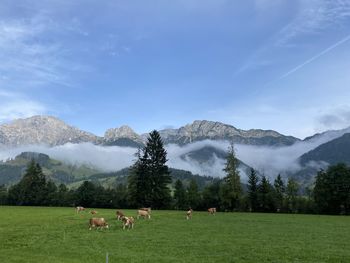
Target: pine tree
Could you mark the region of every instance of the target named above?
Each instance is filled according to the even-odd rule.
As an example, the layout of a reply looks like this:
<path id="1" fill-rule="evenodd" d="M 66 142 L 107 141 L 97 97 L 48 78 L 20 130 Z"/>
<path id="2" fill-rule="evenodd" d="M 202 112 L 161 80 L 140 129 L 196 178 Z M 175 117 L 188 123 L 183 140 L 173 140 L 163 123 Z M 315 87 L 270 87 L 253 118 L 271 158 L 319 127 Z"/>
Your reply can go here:
<path id="1" fill-rule="evenodd" d="M 133 166 L 128 184 L 129 198 L 131 204 L 138 206 L 150 206 L 156 208 L 163 208 L 169 206 L 171 199 L 170 190 L 168 186 L 171 182 L 171 178 L 169 170 L 166 164 L 167 161 L 166 156 L 167 154 L 165 150 L 159 133 L 155 130 L 150 133 L 150 134 L 145 147 L 138 155 L 138 159 Z"/>
<path id="2" fill-rule="evenodd" d="M 42 171 L 41 166 L 32 160 L 27 167 L 26 171 L 23 177 L 19 183 L 18 182 L 19 188 L 19 195 L 17 200 L 17 204 L 24 205 L 31 205 L 35 206 L 44 204 L 45 202 L 47 192 L 46 191 L 46 178 Z"/>
<path id="3" fill-rule="evenodd" d="M 48 181 L 45 188 L 45 199 L 43 203 L 43 205 L 50 206 L 56 206 L 59 204 L 58 193 L 58 189 L 56 185 L 52 181 Z"/>
<path id="4" fill-rule="evenodd" d="M 258 210 L 258 177 L 255 170 L 252 167 L 250 175 L 248 177 L 248 196 L 250 207 L 252 212 L 254 212 Z"/>
<path id="5" fill-rule="evenodd" d="M 200 200 L 200 196 L 198 188 L 198 186 L 197 182 L 193 179 L 191 179 L 190 183 L 187 189 L 187 204 L 193 209 L 197 209 L 198 205 L 199 207 Z"/>
<path id="6" fill-rule="evenodd" d="M 288 211 L 293 213 L 297 212 L 297 199 L 299 188 L 297 181 L 292 178 L 289 178 L 288 181 L 286 189 L 286 198 Z"/>
<path id="7" fill-rule="evenodd" d="M 121 208 L 128 207 L 127 196 L 128 198 L 128 193 L 126 185 L 121 183 L 117 185 L 115 191 L 115 195 L 113 199 L 113 203 L 114 207 Z"/>
<path id="8" fill-rule="evenodd" d="M 284 202 L 285 190 L 285 186 L 280 174 L 278 174 L 278 175 L 274 182 L 275 194 L 276 205 L 277 211 L 282 211 L 283 206 Z"/>
<path id="9" fill-rule="evenodd" d="M 328 167 L 327 171 L 321 171 L 317 173 L 316 180 L 314 190 L 314 197 L 317 210 L 321 213 L 332 214 L 350 214 L 350 168 L 343 163 L 339 163 L 339 164 Z"/>
<path id="10" fill-rule="evenodd" d="M 28 165 L 24 175 L 20 181 L 20 182 L 10 187 L 8 195 L 9 201 L 10 204 L 21 205 L 31 205 L 35 206 L 40 205 L 44 205 L 46 201 L 47 195 L 47 187 L 46 178 L 42 171 L 41 166 L 32 160 Z"/>
<path id="11" fill-rule="evenodd" d="M 68 193 L 68 190 L 66 186 L 67 185 L 61 184 L 58 187 L 58 194 L 57 192 L 58 204 L 60 206 L 67 206 L 69 205 L 67 193 Z"/>
<path id="12" fill-rule="evenodd" d="M 76 206 L 92 207 L 95 201 L 95 197 L 96 189 L 95 185 L 91 182 L 87 181 L 85 181 L 77 188 L 76 193 Z"/>
<path id="13" fill-rule="evenodd" d="M 273 195 L 274 194 L 273 189 L 269 181 L 266 177 L 267 176 L 262 176 L 261 182 L 260 183 L 258 187 L 258 192 L 259 210 L 262 212 L 273 212 L 275 211 L 275 207 Z"/>
<path id="14" fill-rule="evenodd" d="M 178 179 L 175 183 L 174 200 L 174 205 L 175 209 L 179 210 L 180 209 L 186 209 L 187 205 L 186 204 L 186 192 L 182 182 L 179 180 Z"/>
<path id="15" fill-rule="evenodd" d="M 214 180 L 211 184 L 205 187 L 202 193 L 202 202 L 203 208 L 209 208 L 213 207 L 218 208 L 220 207 L 220 181 L 218 180 Z"/>
<path id="16" fill-rule="evenodd" d="M 146 166 L 146 161 L 141 155 L 141 149 L 136 153 L 137 159 L 131 168 L 130 173 L 128 179 L 128 203 L 133 207 L 137 207 L 150 206 L 150 202 L 147 191 L 150 188 L 148 184 L 149 176 Z"/>
<path id="17" fill-rule="evenodd" d="M 297 202 L 299 187 L 299 183 L 298 185 L 297 181 L 292 178 L 289 178 L 288 181 L 286 189 L 286 206 L 288 210 L 288 212 L 296 213 L 297 211 Z"/>
<path id="18" fill-rule="evenodd" d="M 6 187 L 4 185 L 0 185 L 0 205 L 6 205 L 7 203 L 8 194 L 7 191 Z"/>
<path id="19" fill-rule="evenodd" d="M 241 186 L 239 172 L 238 170 L 239 162 L 235 154 L 234 146 L 232 143 L 229 148 L 228 153 L 226 160 L 225 168 L 223 169 L 226 173 L 226 177 L 224 179 L 224 184 L 222 188 L 222 198 L 224 207 L 230 210 L 238 209 L 242 191 Z"/>

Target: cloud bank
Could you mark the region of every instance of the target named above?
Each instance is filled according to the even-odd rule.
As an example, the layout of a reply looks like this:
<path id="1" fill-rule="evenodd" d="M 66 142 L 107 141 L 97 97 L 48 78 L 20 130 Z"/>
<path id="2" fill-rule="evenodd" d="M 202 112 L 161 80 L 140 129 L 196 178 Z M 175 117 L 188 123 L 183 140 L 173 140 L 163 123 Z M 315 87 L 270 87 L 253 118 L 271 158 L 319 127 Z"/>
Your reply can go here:
<path id="1" fill-rule="evenodd" d="M 90 143 L 74 144 L 69 143 L 61 146 L 51 147 L 36 145 L 32 145 L 15 148 L 0 148 L 0 159 L 5 160 L 12 158 L 25 151 L 33 151 L 47 154 L 52 158 L 74 165 L 84 164 L 107 172 L 116 171 L 129 166 L 136 160 L 135 154 L 137 150 L 135 148 L 114 146 L 104 146 L 94 145 Z M 269 177 L 274 179 L 279 173 L 292 172 L 297 172 L 302 168 L 298 162 L 298 158 L 303 154 L 315 148 L 324 143 L 339 137 L 350 131 L 350 128 L 338 131 L 332 131 L 318 135 L 303 141 L 300 141 L 290 146 L 276 147 L 246 145 L 236 144 L 235 148 L 237 156 L 243 162 Z M 195 152 L 207 147 L 215 148 L 219 151 L 227 151 L 229 144 L 227 141 L 219 141 L 205 140 L 182 146 L 171 144 L 166 146 L 169 161 L 167 163 L 170 167 L 190 171 L 195 174 L 206 175 L 217 177 L 222 177 L 225 175 L 223 171 L 225 160 L 213 153 L 211 158 L 205 162 L 201 162 L 190 157 L 189 153 Z M 240 169 L 241 173 L 242 181 L 246 181 L 246 174 L 242 166 Z"/>

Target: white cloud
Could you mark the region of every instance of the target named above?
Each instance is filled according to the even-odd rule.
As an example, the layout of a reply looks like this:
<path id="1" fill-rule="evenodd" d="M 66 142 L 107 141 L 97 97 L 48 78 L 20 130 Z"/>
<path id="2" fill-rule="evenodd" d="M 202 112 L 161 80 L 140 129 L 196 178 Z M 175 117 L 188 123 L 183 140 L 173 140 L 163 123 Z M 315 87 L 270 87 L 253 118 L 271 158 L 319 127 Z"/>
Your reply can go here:
<path id="1" fill-rule="evenodd" d="M 66 52 L 62 47 L 58 41 L 53 38 L 46 38 L 47 34 L 52 34 L 59 30 L 59 26 L 49 17 L 41 13 L 36 13 L 29 17 L 18 19 L 12 19 L 6 18 L 0 19 L 0 58 L 2 62 L 0 65 L 0 84 L 2 88 L 16 90 L 43 87 L 47 88 L 47 84 L 55 84 L 61 86 L 72 86 L 65 72 L 74 66 L 66 59 L 63 53 Z"/>
<path id="2" fill-rule="evenodd" d="M 169 161 L 168 164 L 171 167 L 185 170 L 190 171 L 195 174 L 205 175 L 209 175 L 217 177 L 223 177 L 224 175 L 223 169 L 225 160 L 219 158 L 215 155 L 213 155 L 211 160 L 206 163 L 201 163 L 187 156 L 185 156 L 187 153 L 199 150 L 207 146 L 213 147 L 225 151 L 227 150 L 229 144 L 224 141 L 219 142 L 217 141 L 206 140 L 202 141 L 193 143 L 183 146 L 172 144 L 166 146 Z"/>
<path id="3" fill-rule="evenodd" d="M 122 147 L 114 146 L 106 147 L 94 145 L 90 143 L 74 144 L 69 143 L 61 146 L 51 147 L 40 145 L 32 145 L 15 148 L 5 149 L 1 149 L 0 154 L 0 159 L 5 160 L 11 158 L 13 158 L 22 152 L 29 151 L 44 153 L 55 159 L 71 164 L 82 164 L 94 167 L 104 171 L 116 171 L 129 166 L 132 164 L 135 157 L 134 155 L 136 151 L 134 148 Z"/>
<path id="4" fill-rule="evenodd" d="M 329 109 L 318 117 L 317 120 L 321 130 L 326 129 L 341 129 L 345 128 L 350 127 L 350 107 L 345 105 L 341 106 L 339 106 L 333 109 Z"/>
<path id="5" fill-rule="evenodd" d="M 21 94 L 0 90 L 0 122 L 10 121 L 14 119 L 30 117 L 30 116 L 44 114 L 48 112 L 48 108 L 41 103 L 30 99 Z"/>
<path id="6" fill-rule="evenodd" d="M 279 32 L 277 45 L 282 46 L 287 46 L 291 45 L 291 41 L 296 37 L 307 34 L 318 34 L 329 28 L 336 26 L 338 27 L 342 25 L 342 22 L 346 19 L 350 17 L 350 2 L 342 0 L 300 0 L 296 1 L 300 11 L 298 13 L 292 21 L 288 24 Z"/>

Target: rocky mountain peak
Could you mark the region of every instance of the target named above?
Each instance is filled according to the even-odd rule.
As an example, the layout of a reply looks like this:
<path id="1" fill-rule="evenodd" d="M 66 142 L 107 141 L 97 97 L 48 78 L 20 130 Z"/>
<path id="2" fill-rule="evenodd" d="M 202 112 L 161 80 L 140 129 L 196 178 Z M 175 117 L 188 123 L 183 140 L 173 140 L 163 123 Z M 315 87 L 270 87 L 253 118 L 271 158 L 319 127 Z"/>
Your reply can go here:
<path id="1" fill-rule="evenodd" d="M 109 129 L 105 132 L 104 139 L 106 141 L 115 141 L 121 139 L 125 139 L 125 138 L 137 141 L 138 142 L 142 142 L 142 140 L 141 138 L 133 129 L 126 125 L 124 125 L 118 128 L 113 128 Z"/>
<path id="2" fill-rule="evenodd" d="M 78 129 L 63 122 L 63 121 L 51 116 L 35 116 L 25 119 L 18 119 L 8 124 L 0 125 L 0 142 L 9 146 L 36 144 L 44 144 L 52 146 L 64 144 L 69 142 L 73 143 L 90 142 L 97 142 L 98 137 L 90 133 Z"/>
<path id="3" fill-rule="evenodd" d="M 118 128 L 107 129 L 103 138 L 81 130 L 72 126 L 68 125 L 60 119 L 50 116 L 34 116 L 29 118 L 16 120 L 8 124 L 0 125 L 0 144 L 8 146 L 14 146 L 36 144 L 43 144 L 51 146 L 60 145 L 67 143 L 77 143 L 88 142 L 113 146 L 143 147 L 144 143 L 149 135 L 147 134 L 139 135 L 128 126 L 125 125 Z M 165 144 L 173 143 L 181 145 L 197 141 L 206 140 L 220 140 L 233 141 L 234 143 L 258 145 L 291 145 L 299 139 L 289 136 L 285 136 L 274 131 L 270 130 L 260 130 L 256 129 L 248 130 L 241 130 L 229 125 L 219 122 L 203 120 L 197 120 L 192 123 L 176 129 L 167 129 L 159 131 L 162 138 Z"/>
<path id="4" fill-rule="evenodd" d="M 168 129 L 160 131 L 160 133 L 165 143 L 185 144 L 206 139 L 215 140 L 227 140 L 232 141 L 235 143 L 265 145 L 288 145 L 292 144 L 298 140 L 297 138 L 282 135 L 277 132 L 269 130 L 260 130 L 256 129 L 248 130 L 242 130 L 238 129 L 233 126 L 218 122 L 203 120 L 197 120 L 192 123 L 184 126 L 178 129 Z"/>

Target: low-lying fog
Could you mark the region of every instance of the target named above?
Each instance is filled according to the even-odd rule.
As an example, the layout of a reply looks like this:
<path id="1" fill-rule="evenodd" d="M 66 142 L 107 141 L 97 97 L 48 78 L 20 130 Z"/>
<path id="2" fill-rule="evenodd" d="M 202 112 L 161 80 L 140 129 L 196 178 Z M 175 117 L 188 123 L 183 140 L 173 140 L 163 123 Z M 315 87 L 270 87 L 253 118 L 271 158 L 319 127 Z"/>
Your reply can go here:
<path id="1" fill-rule="evenodd" d="M 0 148 L 0 159 L 5 161 L 10 158 L 13 158 L 22 152 L 29 151 L 44 153 L 55 159 L 72 164 L 86 164 L 107 172 L 112 171 L 116 171 L 131 165 L 136 159 L 135 154 L 137 150 L 134 148 L 114 146 L 100 146 L 89 143 L 73 144 L 69 143 L 61 146 L 49 147 L 41 145 L 32 145 L 14 148 Z M 279 173 L 287 171 L 295 172 L 301 169 L 297 159 L 303 154 L 326 142 L 344 134 L 338 132 L 322 135 L 307 141 L 300 141 L 290 146 L 276 147 L 244 145 L 236 144 L 235 148 L 237 156 L 241 161 L 263 173 L 273 178 Z M 202 164 L 186 155 L 188 153 L 202 149 L 204 147 L 213 147 L 226 152 L 230 143 L 226 141 L 219 141 L 205 140 L 182 146 L 172 144 L 165 146 L 168 153 L 168 165 L 171 167 L 190 171 L 195 174 L 208 175 L 219 177 L 224 176 L 223 168 L 225 163 L 224 159 L 218 158 L 214 153 L 210 161 Z M 242 180 L 245 176 L 242 169 Z"/>

